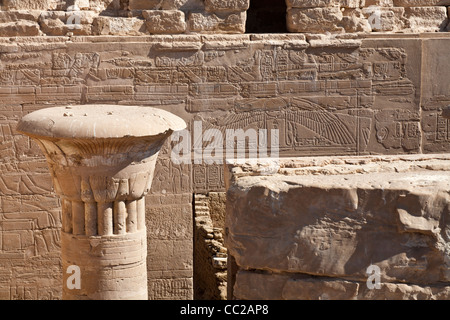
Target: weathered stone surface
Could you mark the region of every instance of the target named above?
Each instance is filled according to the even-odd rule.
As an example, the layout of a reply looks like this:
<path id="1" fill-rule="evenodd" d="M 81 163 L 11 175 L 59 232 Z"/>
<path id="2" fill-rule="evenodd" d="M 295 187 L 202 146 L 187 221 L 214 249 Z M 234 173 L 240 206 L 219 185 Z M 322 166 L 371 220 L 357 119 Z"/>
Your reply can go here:
<path id="1" fill-rule="evenodd" d="M 23 20 L 34 21 L 38 21 L 39 16 L 41 15 L 42 11 L 38 10 L 20 10 L 16 11 L 0 11 L 0 23 L 6 23 L 18 21 Z"/>
<path id="2" fill-rule="evenodd" d="M 159 5 L 160 7 L 161 0 L 130 0 L 129 3 L 129 9 L 132 10 L 147 10 L 158 9 Z"/>
<path id="3" fill-rule="evenodd" d="M 405 16 L 409 23 L 409 27 L 417 32 L 432 32 L 443 31 L 446 27 L 448 23 L 447 8 L 445 7 L 409 7 L 405 9 Z"/>
<path id="4" fill-rule="evenodd" d="M 368 32 L 372 31 L 372 27 L 360 9 L 347 9 L 343 11 L 343 15 L 341 23 L 344 29 L 348 32 Z"/>
<path id="5" fill-rule="evenodd" d="M 423 100 L 423 117 L 422 123 L 424 142 L 423 140 L 424 151 L 430 153 L 437 153 L 444 152 L 450 138 L 447 127 L 449 120 L 442 116 L 442 109 L 450 105 L 450 100 L 446 92 L 449 85 L 450 81 L 440 70 L 450 68 L 450 60 L 446 58 L 446 54 L 447 46 L 450 45 L 450 41 L 445 41 L 441 42 L 430 39 L 424 43 L 424 67 L 428 71 L 424 74 L 423 81 L 423 90 L 422 94 Z"/>
<path id="6" fill-rule="evenodd" d="M 300 1 L 292 2 L 287 14 L 289 19 L 287 23 L 289 32 L 308 32 L 319 33 L 324 31 L 329 32 L 343 31 L 350 32 L 431 32 L 444 30 L 448 22 L 447 15 L 445 12 L 445 7 L 433 7 L 431 2 L 421 6 L 419 0 L 416 8 L 412 2 L 404 5 L 402 4 L 397 5 L 391 1 L 376 1 L 368 0 L 360 10 L 358 3 L 345 3 L 335 4 L 325 1 Z M 342 15 L 339 10 L 343 11 Z"/>
<path id="7" fill-rule="evenodd" d="M 257 175 L 261 168 L 242 165 L 229 167 L 233 173 L 227 195 L 227 208 L 226 225 L 228 232 L 226 239 L 227 248 L 239 267 L 244 270 L 254 269 L 277 272 L 285 272 L 354 280 L 361 282 L 367 281 L 366 271 L 371 264 L 380 267 L 380 280 L 384 283 L 409 283 L 424 288 L 450 282 L 450 247 L 447 233 L 448 227 L 450 176 L 448 172 L 448 156 L 369 157 L 351 158 L 282 160 L 275 162 L 280 168 L 275 175 Z M 335 296 L 348 299 L 349 290 L 343 290 Z M 354 292 L 351 296 L 357 293 L 355 284 L 349 284 Z M 296 295 L 291 292 L 288 296 L 292 298 Z"/>
<path id="8" fill-rule="evenodd" d="M 69 31 L 69 29 L 67 25 L 60 19 L 48 19 L 44 17 L 40 19 L 40 23 L 41 29 L 46 35 L 58 36 L 62 36 L 66 35 Z"/>
<path id="9" fill-rule="evenodd" d="M 75 0 L 74 3 L 74 5 L 81 9 L 88 9 L 90 6 L 90 0 Z"/>
<path id="10" fill-rule="evenodd" d="M 44 34 L 53 36 L 78 35 L 128 35 L 198 33 L 244 33 L 247 25 L 250 33 L 258 32 L 253 25 L 272 16 L 270 11 L 260 11 L 266 15 L 263 19 L 253 12 L 248 22 L 246 13 L 250 6 L 249 0 L 231 0 L 227 1 L 205 0 L 132 0 L 128 2 L 117 0 L 79 0 L 68 3 L 55 0 L 43 0 L 36 2 L 9 0 L 3 5 L 6 11 L 2 11 L 5 22 L 23 20 L 36 21 L 37 10 L 41 10 L 43 17 L 50 17 L 52 12 L 63 11 L 67 13 L 66 21 L 71 20 L 70 24 L 85 12 L 95 13 L 95 22 L 81 23 L 81 27 L 67 31 L 59 21 L 47 21 L 42 17 L 41 30 Z M 446 19 L 442 19 L 445 3 L 440 3 L 433 0 L 363 0 L 287 0 L 287 23 L 276 18 L 267 24 L 267 28 L 277 28 L 277 33 L 287 25 L 288 32 L 324 33 L 329 32 L 345 32 L 350 33 L 365 32 L 401 32 L 412 33 L 436 31 L 444 31 Z M 148 21 L 148 29 L 138 24 L 144 11 L 154 11 L 152 21 Z M 17 35 L 29 36 L 29 32 L 22 27 L 25 33 Z M 277 12 L 286 10 L 284 6 L 277 8 Z M 4 36 L 8 36 L 12 33 L 7 28 Z M 412 8 L 406 12 L 405 8 Z M 65 23 L 64 19 L 59 19 Z"/>
<path id="11" fill-rule="evenodd" d="M 245 28 L 246 12 L 242 12 L 240 13 L 234 13 L 222 15 L 217 14 L 199 13 L 190 13 L 188 20 L 189 31 L 193 32 L 204 33 L 213 33 L 217 32 L 224 33 L 245 33 Z"/>
<path id="12" fill-rule="evenodd" d="M 379 7 L 393 7 L 394 5 L 394 4 L 393 0 L 364 0 L 364 4 L 361 8 L 374 6 Z"/>
<path id="13" fill-rule="evenodd" d="M 89 0 L 89 9 L 99 13 L 105 13 L 109 11 L 113 11 L 123 9 L 125 9 L 121 3 L 124 1 L 118 0 Z M 80 2 L 84 2 L 86 0 L 80 0 Z M 68 8 L 64 8 L 65 11 Z"/>
<path id="14" fill-rule="evenodd" d="M 370 7 L 366 8 L 363 8 L 362 11 L 371 26 L 372 30 L 376 32 L 385 31 L 395 32 L 404 29 L 407 25 L 407 21 L 404 16 L 405 9 L 401 7 Z"/>
<path id="15" fill-rule="evenodd" d="M 393 0 L 394 6 L 399 7 L 415 7 L 432 6 L 441 5 L 439 4 L 440 0 Z"/>
<path id="16" fill-rule="evenodd" d="M 62 11 L 54 11 L 50 12 L 43 12 L 39 18 L 39 22 L 42 32 L 46 34 L 52 36 L 65 36 L 70 32 L 76 35 L 92 35 L 92 29 L 94 20 L 96 16 L 93 11 L 78 11 L 75 16 L 74 13 Z"/>
<path id="17" fill-rule="evenodd" d="M 261 300 L 373 300 L 447 300 L 450 294 L 450 286 L 446 285 L 420 286 L 412 284 L 396 283 L 380 283 L 380 289 L 368 289 L 366 282 L 351 281 L 342 279 L 337 279 L 314 277 L 303 275 L 273 274 L 261 273 L 257 273 L 249 271 L 239 271 L 237 274 L 237 280 L 234 289 L 236 299 Z"/>
<path id="18" fill-rule="evenodd" d="M 190 11 L 204 11 L 204 0 L 162 0 L 162 3 L 160 0 L 160 3 L 161 9 L 166 10 L 182 10 L 186 13 Z"/>
<path id="19" fill-rule="evenodd" d="M 146 10 L 142 12 L 146 22 L 147 30 L 152 34 L 171 34 L 184 33 L 186 30 L 185 13 L 179 10 Z"/>
<path id="20" fill-rule="evenodd" d="M 220 0 L 205 0 L 205 8 L 207 12 L 223 12 L 221 11 L 230 12 L 236 12 L 245 11 L 249 8 L 250 2 L 249 0 L 230 0 L 226 1 Z"/>
<path id="21" fill-rule="evenodd" d="M 144 20 L 137 18 L 120 18 L 102 17 L 101 16 L 94 18 L 92 27 L 93 34 L 98 35 L 143 35 L 146 29 Z"/>
<path id="22" fill-rule="evenodd" d="M 4 9 L 9 10 L 55 10 L 59 1 L 57 0 L 4 0 L 3 3 Z"/>
<path id="23" fill-rule="evenodd" d="M 286 3 L 289 9 L 290 8 L 305 8 L 328 7 L 333 7 L 338 6 L 346 8 L 359 8 L 360 6 L 360 0 L 346 0 L 342 1 L 334 0 L 287 0 Z"/>
<path id="24" fill-rule="evenodd" d="M 147 238 L 148 255 L 147 262 L 148 267 L 149 299 L 155 300 L 176 299 L 193 300 L 193 240 L 192 219 L 193 215 L 192 200 L 192 193 L 175 192 L 169 189 L 170 183 L 163 193 L 159 183 L 152 185 L 152 194 L 146 197 L 146 220 L 148 237 Z M 154 183 L 163 178 L 160 169 L 166 169 L 164 155 L 160 155 L 155 174 Z M 166 176 L 165 180 L 173 177 L 177 181 L 176 174 Z"/>
<path id="25" fill-rule="evenodd" d="M 448 7 L 447 8 L 447 13 L 448 17 L 450 17 L 450 6 Z M 446 31 L 450 31 L 450 18 L 449 21 L 449 22 L 447 26 Z"/>
<path id="26" fill-rule="evenodd" d="M 325 29 L 330 32 L 343 31 L 344 29 L 340 26 L 343 16 L 342 11 L 337 7 L 331 7 L 329 8 L 321 8 L 301 9 L 297 8 L 289 9 L 287 13 L 287 27 L 290 32 L 310 32 L 314 33 L 323 31 Z"/>
<path id="27" fill-rule="evenodd" d="M 0 23 L 0 28 L 2 35 L 6 37 L 23 36 L 36 36 L 40 34 L 40 28 L 38 23 L 33 21 L 23 20 L 18 20 L 20 21 L 10 22 Z"/>
<path id="28" fill-rule="evenodd" d="M 203 11 L 205 6 L 203 0 L 129 0 L 129 9 L 132 10 L 183 10 L 186 12 L 193 10 L 198 11 Z"/>

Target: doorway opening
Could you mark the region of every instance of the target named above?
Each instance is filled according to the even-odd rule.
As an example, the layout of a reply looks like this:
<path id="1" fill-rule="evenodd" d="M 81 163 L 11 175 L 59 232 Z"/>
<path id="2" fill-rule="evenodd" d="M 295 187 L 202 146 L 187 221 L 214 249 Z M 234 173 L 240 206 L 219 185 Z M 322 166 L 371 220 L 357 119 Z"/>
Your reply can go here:
<path id="1" fill-rule="evenodd" d="M 286 0 L 251 0 L 249 10 L 248 8 L 247 14 L 246 33 L 287 33 L 286 17 L 287 9 Z"/>

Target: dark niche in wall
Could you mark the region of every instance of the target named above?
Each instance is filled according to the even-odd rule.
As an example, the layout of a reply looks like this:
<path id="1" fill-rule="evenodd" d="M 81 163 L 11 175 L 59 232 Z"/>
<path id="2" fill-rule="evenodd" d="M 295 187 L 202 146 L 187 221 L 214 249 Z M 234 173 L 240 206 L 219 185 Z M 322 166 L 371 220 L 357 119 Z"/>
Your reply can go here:
<path id="1" fill-rule="evenodd" d="M 287 33 L 286 18 L 286 14 L 287 8 L 285 0 L 250 0 L 250 7 L 247 13 L 246 33 Z"/>

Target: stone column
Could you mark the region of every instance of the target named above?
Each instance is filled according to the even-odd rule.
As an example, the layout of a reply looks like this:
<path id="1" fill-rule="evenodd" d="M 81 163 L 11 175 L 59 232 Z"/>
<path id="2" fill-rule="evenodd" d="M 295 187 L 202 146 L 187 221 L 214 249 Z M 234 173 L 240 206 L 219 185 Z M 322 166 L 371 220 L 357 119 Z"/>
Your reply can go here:
<path id="1" fill-rule="evenodd" d="M 63 299 L 148 299 L 146 257 L 145 196 L 150 189 L 157 157 L 161 147 L 173 131 L 184 129 L 186 125 L 184 121 L 171 113 L 158 109 L 148 107 L 97 105 L 84 105 L 43 109 L 25 116 L 18 125 L 18 131 L 31 137 L 38 143 L 46 157 L 53 180 L 55 191 L 60 197 L 62 205 L 62 219 L 61 242 L 63 274 Z"/>

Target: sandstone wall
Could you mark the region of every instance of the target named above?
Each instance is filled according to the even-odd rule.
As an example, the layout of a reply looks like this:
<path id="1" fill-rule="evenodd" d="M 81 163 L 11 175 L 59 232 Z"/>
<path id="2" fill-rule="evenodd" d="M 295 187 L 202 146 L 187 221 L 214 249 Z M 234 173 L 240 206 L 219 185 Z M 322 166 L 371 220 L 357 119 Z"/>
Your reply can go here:
<path id="1" fill-rule="evenodd" d="M 432 0 L 347 0 L 343 1 L 325 0 L 287 0 L 288 8 L 287 14 L 288 30 L 292 32 L 309 32 L 313 33 L 328 32 L 407 32 L 433 32 L 445 30 L 448 24 L 447 8 L 442 1 Z"/>
<path id="2" fill-rule="evenodd" d="M 81 35 L 139 35 L 162 34 L 203 33 L 245 33 L 246 11 L 249 5 L 249 0 L 220 1 L 212 0 L 109 0 L 98 0 L 94 1 L 80 0 L 65 1 L 53 0 L 25 1 L 5 0 L 0 12 L 1 30 L 0 36 L 31 36 L 40 35 L 63 36 L 68 34 Z"/>
<path id="3" fill-rule="evenodd" d="M 259 7 L 254 11 L 257 16 L 252 16 L 247 26 L 247 11 L 251 6 L 258 7 L 256 0 L 232 0 L 228 1 L 206 0 L 99 0 L 92 1 L 82 0 L 46 0 L 30 1 L 4 0 L 0 12 L 0 36 L 27 36 L 46 35 L 55 36 L 78 35 L 124 35 L 229 33 L 236 34 L 245 33 L 247 29 L 253 32 L 280 32 L 280 25 L 285 25 L 288 32 L 313 33 L 394 32 L 411 33 L 445 31 L 448 24 L 448 2 L 433 0 L 285 0 L 278 0 L 273 3 L 276 14 L 271 16 L 269 11 L 261 11 Z M 279 10 L 286 10 L 286 15 L 278 15 Z M 268 7 L 273 2 L 265 2 Z M 267 28 L 273 25 L 274 30 Z"/>
<path id="4" fill-rule="evenodd" d="M 202 122 L 202 132 L 215 127 L 223 132 L 227 129 L 280 129 L 280 156 L 324 155 L 409 154 L 448 152 L 450 139 L 448 121 L 440 116 L 441 108 L 450 104 L 448 75 L 441 71 L 449 69 L 448 50 L 450 39 L 445 33 L 433 35 L 385 37 L 323 37 L 307 38 L 303 35 L 182 35 L 135 37 L 44 37 L 0 38 L 0 122 L 2 151 L 0 185 L 0 298 L 5 299 L 35 299 L 60 298 L 61 272 L 59 252 L 60 205 L 52 190 L 51 180 L 43 157 L 35 143 L 14 131 L 18 120 L 29 112 L 54 105 L 100 103 L 152 106 L 163 108 L 185 118 L 192 134 L 195 120 Z M 222 164 L 176 164 L 172 161 L 168 144 L 160 155 L 147 205 L 149 296 L 153 299 L 184 299 L 193 297 L 193 194 L 225 191 Z"/>

